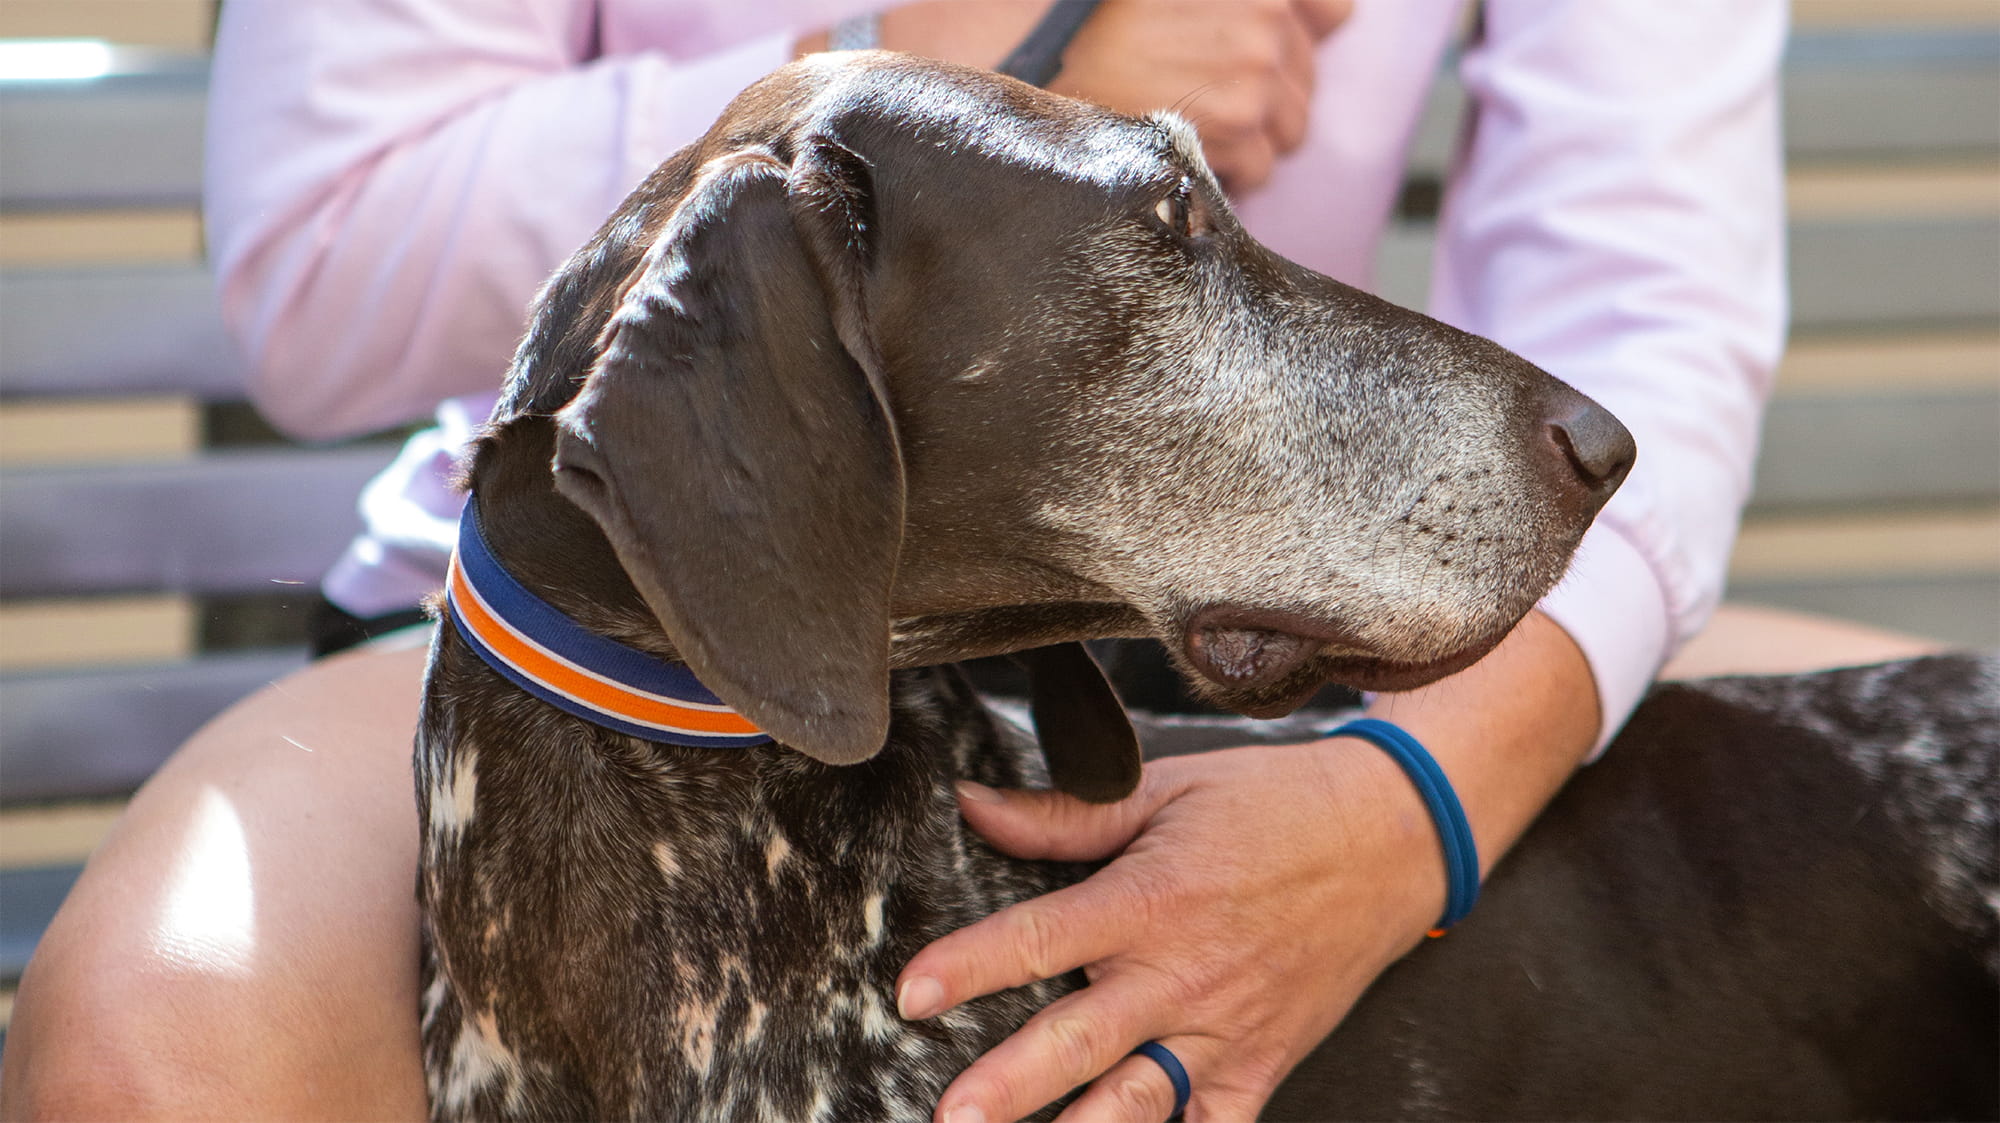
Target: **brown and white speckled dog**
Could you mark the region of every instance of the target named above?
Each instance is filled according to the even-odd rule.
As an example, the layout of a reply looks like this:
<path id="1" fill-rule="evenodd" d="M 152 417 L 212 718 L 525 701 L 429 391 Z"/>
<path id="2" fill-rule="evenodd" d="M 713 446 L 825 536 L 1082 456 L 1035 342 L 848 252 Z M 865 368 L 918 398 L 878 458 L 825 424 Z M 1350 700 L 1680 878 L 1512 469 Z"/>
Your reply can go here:
<path id="1" fill-rule="evenodd" d="M 1605 412 L 1505 351 L 1275 258 L 1236 225 L 1187 128 L 1172 118 L 1129 119 L 980 72 L 866 53 L 815 59 L 782 70 L 738 99 L 709 134 L 657 171 L 545 289 L 470 477 L 494 553 L 525 585 L 595 632 L 688 666 L 779 744 L 733 751 L 671 747 L 607 732 L 522 693 L 482 662 L 446 620 L 433 650 L 417 750 L 425 921 L 423 1044 L 438 1118 L 923 1120 L 952 1076 L 1079 978 L 998 994 L 919 1025 L 894 1015 L 893 980 L 912 953 L 936 936 L 1085 872 L 999 857 L 963 828 L 950 782 L 1053 783 L 1089 799 L 1117 798 L 1137 780 L 1138 754 L 1114 699 L 1076 640 L 1156 636 L 1214 701 L 1244 714 L 1285 713 L 1329 680 L 1390 689 L 1438 679 L 1485 653 L 1546 590 L 1631 460 L 1630 438 Z M 1992 1042 L 1991 975 L 1960 946 L 1992 935 L 1993 866 L 1962 857 L 1991 835 L 1992 714 L 1943 715 L 1937 768 L 1891 747 L 1818 763 L 1807 723 L 1764 708 L 1770 743 L 1811 742 L 1732 789 L 1748 747 L 1659 720 L 1574 787 L 1501 872 L 1473 920 L 1394 970 L 1280 1094 L 1272 1116 L 1742 1114 L 1768 1102 L 1751 1086 L 1697 1099 L 1720 1048 L 1768 1058 L 1784 1091 L 1816 1078 L 1780 1044 L 1871 1006 L 1739 1008 L 1781 974 L 1871 971 L 1925 997 L 1940 981 L 1970 994 L 1894 1045 L 1939 1057 Z M 945 661 L 1029 649 L 1041 743 L 994 715 Z M 1868 842 L 1829 888 L 1829 862 L 1786 873 L 1804 845 L 1886 792 Z M 1773 963 L 1803 944 L 1885 950 L 1914 932 L 1922 957 Z M 1178 747 L 1274 734 L 1181 720 L 1155 729 Z M 1894 673 L 1957 677 L 1955 699 L 1992 691 L 1992 667 L 1946 663 Z M 1895 1111 L 1900 1077 L 1863 1085 L 1842 1110 Z M 1745 688 L 1722 686 L 1650 707 L 1727 707 Z M 1856 918 L 1818 892 L 1862 897 Z M 1927 833 L 1963 812 L 1962 838 Z M 1803 1056 L 1840 1068 L 1830 1045 Z"/>

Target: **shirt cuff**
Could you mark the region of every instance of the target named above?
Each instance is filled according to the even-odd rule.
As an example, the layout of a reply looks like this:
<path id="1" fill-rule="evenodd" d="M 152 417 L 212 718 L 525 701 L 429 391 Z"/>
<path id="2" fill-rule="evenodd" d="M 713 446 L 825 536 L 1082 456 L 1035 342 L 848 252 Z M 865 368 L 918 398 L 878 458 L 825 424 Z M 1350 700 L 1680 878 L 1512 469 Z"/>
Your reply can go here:
<path id="1" fill-rule="evenodd" d="M 1576 642 L 1589 664 L 1597 689 L 1602 722 L 1590 759 L 1595 761 L 1625 722 L 1667 659 L 1672 631 L 1668 604 L 1660 579 L 1641 551 L 1613 525 L 1600 520 L 1585 536 L 1566 575 L 1538 607 Z"/>

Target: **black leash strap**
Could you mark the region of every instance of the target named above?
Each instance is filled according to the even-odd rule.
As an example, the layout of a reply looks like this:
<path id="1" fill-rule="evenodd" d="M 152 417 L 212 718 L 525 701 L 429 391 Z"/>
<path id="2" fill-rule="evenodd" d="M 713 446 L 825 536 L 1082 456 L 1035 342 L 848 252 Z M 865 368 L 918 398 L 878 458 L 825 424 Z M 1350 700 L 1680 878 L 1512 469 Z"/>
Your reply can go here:
<path id="1" fill-rule="evenodd" d="M 1061 72 L 1065 50 L 1102 0 L 1055 0 L 1054 4 L 1017 48 L 999 64 L 998 72 L 1037 86 L 1045 86 Z"/>

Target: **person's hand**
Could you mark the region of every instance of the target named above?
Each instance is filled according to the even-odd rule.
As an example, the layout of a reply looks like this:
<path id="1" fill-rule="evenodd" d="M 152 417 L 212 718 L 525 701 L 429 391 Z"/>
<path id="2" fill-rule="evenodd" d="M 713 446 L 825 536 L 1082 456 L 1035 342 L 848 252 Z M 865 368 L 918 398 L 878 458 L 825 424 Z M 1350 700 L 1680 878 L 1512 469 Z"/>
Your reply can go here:
<path id="1" fill-rule="evenodd" d="M 1305 140 L 1315 75 L 1314 49 L 1351 14 L 1353 0 L 1240 0 L 1226 4 L 1205 0 L 1110 0 L 1098 9 L 1066 52 L 1064 69 L 1051 84 L 1052 91 L 1093 101 L 1122 112 L 1138 114 L 1166 108 L 1181 111 L 1195 125 L 1211 168 L 1231 193 L 1255 187 L 1267 180 L 1278 156 L 1297 148 Z"/>
<path id="2" fill-rule="evenodd" d="M 926 1018 L 970 998 L 1083 967 L 1091 985 L 1052 1004 L 960 1076 L 939 1101 L 941 1123 L 997 1123 L 1021 1118 L 1086 1082 L 1091 1085 L 1059 1119 L 1156 1123 L 1169 1117 L 1172 1085 L 1154 1061 L 1129 1055 L 1142 1041 L 1159 1040 L 1183 1061 L 1193 1086 L 1189 1120 L 1251 1120 L 1284 1077 L 1334 1026 L 1378 973 L 1415 943 L 1444 907 L 1445 879 L 1438 843 L 1421 800 L 1391 760 L 1367 743 L 1339 738 L 1313 745 L 1236 749 L 1154 762 L 1136 794 L 1117 805 L 1092 806 L 1054 792 L 961 789 L 961 807 L 971 826 L 1002 850 L 1024 858 L 1114 861 L 1080 884 L 1016 905 L 935 942 L 914 957 L 899 980 L 899 1006 L 906 1017 Z"/>
<path id="3" fill-rule="evenodd" d="M 1236 192 L 1265 182 L 1277 157 L 1297 147 L 1305 138 L 1314 79 L 1313 51 L 1317 43 L 1346 20 L 1354 0 L 1105 0 L 1066 51 L 1064 66 L 1050 89 L 1132 114 L 1175 108 L 1194 122 L 1210 164 L 1228 189 Z M 1048 10 L 1048 0 L 923 0 L 885 11 L 879 27 L 882 47 L 988 68 L 996 67 Z M 801 50 L 823 49 L 823 35 L 802 40 Z"/>
<path id="4" fill-rule="evenodd" d="M 1330 1031 L 1379 972 L 1411 946 L 1443 912 L 1446 879 L 1437 833 L 1411 783 L 1385 753 L 1355 738 L 1335 738 L 1311 745 L 1233 750 L 1149 762 L 1140 790 L 1121 804 L 1098 808 L 1047 792 L 970 793 L 960 800 L 967 822 L 1001 849 L 1022 857 L 1113 861 L 1081 884 L 1006 909 L 933 943 L 914 956 L 899 979 L 899 1007 L 906 1016 L 929 1016 L 972 997 L 1083 967 L 1092 985 L 1053 1004 L 962 1074 L 940 1100 L 940 1123 L 995 1123 L 1020 1117 L 1089 1082 L 1061 1119 L 1156 1123 L 1172 1108 L 1171 1085 L 1152 1060 L 1127 1056 L 1141 1041 L 1159 1040 L 1186 1065 L 1194 1091 L 1187 1117 L 1194 1122 L 1250 1120 L 1286 1073 Z M 1415 692 L 1379 697 L 1369 712 L 1399 724 L 1425 744 L 1452 782 L 1471 823 L 1484 871 L 1514 843 L 1590 749 L 1600 724 L 1595 684 L 1580 648 L 1547 616 L 1532 611 L 1495 651 L 1465 671 Z"/>

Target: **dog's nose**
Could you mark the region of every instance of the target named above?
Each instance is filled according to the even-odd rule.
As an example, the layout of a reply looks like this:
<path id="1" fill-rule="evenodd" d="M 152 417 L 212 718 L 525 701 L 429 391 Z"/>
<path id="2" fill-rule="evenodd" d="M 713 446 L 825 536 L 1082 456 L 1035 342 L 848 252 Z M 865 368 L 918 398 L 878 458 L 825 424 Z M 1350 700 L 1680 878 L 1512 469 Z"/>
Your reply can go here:
<path id="1" fill-rule="evenodd" d="M 1630 432 L 1608 411 L 1586 397 L 1565 388 L 1551 402 L 1544 422 L 1547 438 L 1567 468 L 1569 477 L 1584 488 L 1597 505 L 1608 499 L 1620 485 L 1633 464 L 1636 448 Z"/>
<path id="2" fill-rule="evenodd" d="M 1563 453 L 1581 481 L 1592 490 L 1614 490 L 1630 469 L 1636 452 L 1632 435 L 1611 413 L 1590 400 L 1581 398 L 1572 409 L 1547 421 L 1551 438 Z"/>

